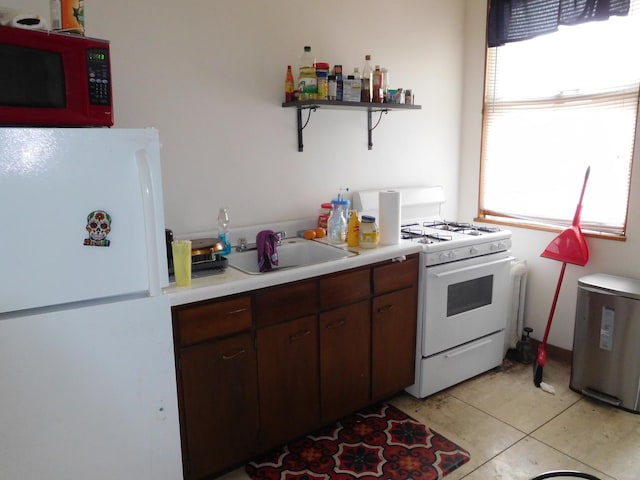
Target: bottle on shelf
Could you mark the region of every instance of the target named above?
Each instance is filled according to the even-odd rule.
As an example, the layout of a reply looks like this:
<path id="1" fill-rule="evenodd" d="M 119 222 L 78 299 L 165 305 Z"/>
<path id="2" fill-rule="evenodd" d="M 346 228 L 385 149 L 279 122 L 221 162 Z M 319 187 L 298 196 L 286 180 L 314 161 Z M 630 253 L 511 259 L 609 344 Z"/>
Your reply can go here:
<path id="1" fill-rule="evenodd" d="M 371 65 L 371 55 L 367 54 L 365 57 L 365 61 L 362 73 L 362 78 L 361 101 L 364 102 L 372 102 L 372 95 L 371 97 L 372 90 L 372 83 L 373 69 Z"/>
<path id="2" fill-rule="evenodd" d="M 328 100 L 328 86 L 329 68 L 329 64 L 325 62 L 317 62 L 315 65 L 317 80 L 317 100 Z"/>
<path id="3" fill-rule="evenodd" d="M 231 247 L 230 243 L 228 239 L 229 227 L 230 222 L 229 219 L 229 213 L 227 207 L 219 208 L 218 217 L 218 238 L 225 246 L 224 250 L 217 253 L 223 255 L 228 255 L 231 251 Z"/>
<path id="4" fill-rule="evenodd" d="M 382 88 L 383 90 L 383 102 L 389 102 L 389 73 L 387 68 L 383 67 L 382 70 L 383 81 L 382 79 L 383 86 Z"/>
<path id="5" fill-rule="evenodd" d="M 343 100 L 343 72 L 342 65 L 334 65 L 334 73 L 336 81 L 336 100 L 341 101 Z"/>
<path id="6" fill-rule="evenodd" d="M 285 82 L 285 102 L 290 102 L 295 100 L 294 93 L 295 88 L 294 85 L 294 79 L 291 65 L 287 65 L 287 70 Z"/>
<path id="7" fill-rule="evenodd" d="M 372 101 L 376 103 L 382 103 L 384 98 L 383 95 L 383 74 L 381 69 L 379 65 L 376 65 L 372 75 Z"/>
<path id="8" fill-rule="evenodd" d="M 305 46 L 304 51 L 300 59 L 298 83 L 298 100 L 315 100 L 317 96 L 317 80 L 315 64 L 315 59 L 312 54 L 310 46 Z"/>

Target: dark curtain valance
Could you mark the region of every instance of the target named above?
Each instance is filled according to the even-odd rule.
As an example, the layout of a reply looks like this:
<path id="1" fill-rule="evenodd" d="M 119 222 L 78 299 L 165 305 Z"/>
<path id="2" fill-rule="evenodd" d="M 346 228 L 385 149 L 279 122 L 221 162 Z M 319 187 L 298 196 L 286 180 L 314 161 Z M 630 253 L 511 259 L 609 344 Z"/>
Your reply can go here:
<path id="1" fill-rule="evenodd" d="M 559 25 L 572 25 L 590 21 L 605 20 L 614 15 L 628 15 L 631 0 L 489 0 L 488 35 L 488 47 L 500 46 L 506 43 L 524 40 L 540 35 L 556 31 Z"/>

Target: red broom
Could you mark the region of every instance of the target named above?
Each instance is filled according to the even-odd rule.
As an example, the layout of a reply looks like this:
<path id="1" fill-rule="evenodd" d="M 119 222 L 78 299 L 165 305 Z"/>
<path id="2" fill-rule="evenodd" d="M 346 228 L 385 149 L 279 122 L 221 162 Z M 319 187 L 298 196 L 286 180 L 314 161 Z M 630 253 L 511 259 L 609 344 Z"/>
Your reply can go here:
<path id="1" fill-rule="evenodd" d="M 559 294 L 567 263 L 583 266 L 588 262 L 589 256 L 589 250 L 584 236 L 580 228 L 580 219 L 582 207 L 582 202 L 586 187 L 590 171 L 590 166 L 586 171 L 581 194 L 573 220 L 571 227 L 560 233 L 546 248 L 540 256 L 563 262 L 560 273 L 551 307 L 543 339 L 538 348 L 536 361 L 534 364 L 534 383 L 536 387 L 540 387 L 542 382 L 543 368 L 546 362 L 547 353 L 546 350 L 548 337 Z"/>

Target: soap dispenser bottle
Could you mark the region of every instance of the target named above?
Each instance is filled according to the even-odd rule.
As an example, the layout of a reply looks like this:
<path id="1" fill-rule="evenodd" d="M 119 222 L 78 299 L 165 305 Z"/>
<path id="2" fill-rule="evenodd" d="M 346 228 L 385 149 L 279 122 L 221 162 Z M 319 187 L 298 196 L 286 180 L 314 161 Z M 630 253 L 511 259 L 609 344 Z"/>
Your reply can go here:
<path id="1" fill-rule="evenodd" d="M 229 215 L 227 206 L 219 209 L 218 218 L 218 238 L 225 246 L 224 250 L 217 252 L 222 255 L 228 255 L 231 251 L 231 246 L 228 239 L 229 227 Z"/>

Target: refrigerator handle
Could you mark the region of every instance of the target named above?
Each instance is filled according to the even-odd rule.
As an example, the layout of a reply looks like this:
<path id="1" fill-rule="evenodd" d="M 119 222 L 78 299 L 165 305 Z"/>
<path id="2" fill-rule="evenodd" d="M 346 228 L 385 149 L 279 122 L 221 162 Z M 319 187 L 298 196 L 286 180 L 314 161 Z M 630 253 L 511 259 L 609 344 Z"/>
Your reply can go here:
<path id="1" fill-rule="evenodd" d="M 151 168 L 148 157 L 148 153 L 145 149 L 141 149 L 136 152 L 136 158 L 141 188 L 145 227 L 145 235 L 149 284 L 149 296 L 159 296 L 162 292 L 160 285 L 160 274 L 158 262 L 159 254 L 157 250 L 156 235 L 157 228 L 156 223 L 157 217 L 155 209 L 154 195 Z"/>

